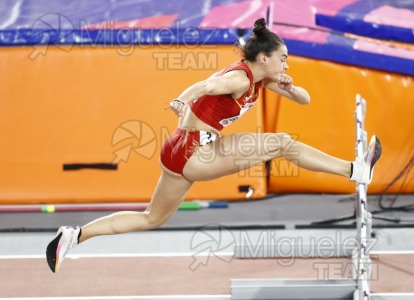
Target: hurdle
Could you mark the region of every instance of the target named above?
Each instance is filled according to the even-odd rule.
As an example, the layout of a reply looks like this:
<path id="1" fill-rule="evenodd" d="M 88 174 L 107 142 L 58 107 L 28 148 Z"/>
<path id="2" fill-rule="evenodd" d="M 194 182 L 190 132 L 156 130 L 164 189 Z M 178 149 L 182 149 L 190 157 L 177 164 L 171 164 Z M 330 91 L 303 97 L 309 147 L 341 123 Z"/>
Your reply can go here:
<path id="1" fill-rule="evenodd" d="M 358 290 L 355 291 L 354 299 L 369 299 L 370 291 L 371 261 L 369 255 L 368 241 L 372 233 L 372 217 L 367 208 L 367 185 L 363 184 L 357 183 L 356 194 L 357 216 L 357 239 L 359 243 L 357 259 L 356 263 Z M 356 157 L 363 159 L 364 153 L 367 148 L 367 133 L 364 128 L 366 109 L 366 101 L 358 93 L 356 96 L 356 110 L 355 114 L 356 124 Z"/>
<path id="2" fill-rule="evenodd" d="M 367 208 L 367 185 L 357 183 L 355 192 L 356 218 L 357 225 L 355 243 L 352 249 L 348 250 L 340 245 L 336 245 L 338 255 L 336 257 L 352 257 L 352 274 L 351 278 L 339 279 L 305 279 L 301 278 L 295 279 L 231 279 L 231 299 L 339 299 L 370 300 L 370 289 L 371 261 L 369 257 L 369 238 L 372 232 L 372 217 Z M 356 136 L 355 151 L 357 158 L 363 158 L 365 150 L 367 147 L 367 133 L 364 128 L 366 109 L 366 101 L 358 94 L 356 95 L 355 124 L 355 132 Z M 235 249 L 235 257 L 240 258 L 270 258 L 269 254 L 275 248 L 271 245 L 264 245 L 261 250 L 257 248 L 253 256 L 246 248 L 249 246 L 242 244 L 236 244 Z M 272 253 L 271 258 L 281 258 L 286 257 L 284 250 L 279 253 Z M 297 258 L 302 258 L 305 256 L 293 256 Z M 315 245 L 307 245 L 310 248 Z M 317 256 L 310 256 L 313 258 L 319 257 Z"/>

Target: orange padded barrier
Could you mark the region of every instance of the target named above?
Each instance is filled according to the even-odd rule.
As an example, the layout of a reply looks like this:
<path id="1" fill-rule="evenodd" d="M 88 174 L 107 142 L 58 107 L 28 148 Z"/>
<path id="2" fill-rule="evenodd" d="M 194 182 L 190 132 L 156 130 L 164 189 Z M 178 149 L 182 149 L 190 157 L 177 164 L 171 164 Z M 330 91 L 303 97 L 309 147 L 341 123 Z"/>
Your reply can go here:
<path id="1" fill-rule="evenodd" d="M 34 48 L 1 48 L 0 63 L 4 75 L 0 79 L 0 118 L 2 133 L 0 144 L 0 203 L 39 203 L 137 201 L 149 201 L 161 171 L 158 162 L 161 143 L 175 129 L 178 119 L 167 107 L 170 100 L 177 96 L 190 85 L 209 76 L 237 59 L 233 47 L 170 47 L 138 46 L 134 48 L 116 49 L 95 47 L 66 49 L 54 47 L 44 48 L 46 55 L 30 56 Z M 246 172 L 225 177 L 213 182 L 195 183 L 187 199 L 242 199 L 246 192 L 239 192 L 239 186 L 246 185 L 254 188 L 253 198 L 261 198 L 267 194 L 267 181 L 262 164 Z M 258 105 L 238 122 L 222 133 L 254 131 L 263 126 L 261 100 Z M 63 164 L 86 163 L 106 163 L 119 162 L 118 170 L 105 170 L 85 169 L 74 171 L 63 171 Z"/>
<path id="2" fill-rule="evenodd" d="M 356 105 L 355 96 L 358 92 L 367 102 L 367 109 L 365 127 L 369 139 L 374 133 L 380 137 L 383 147 L 383 155 L 375 169 L 374 179 L 368 189 L 368 193 L 380 193 L 403 169 L 414 155 L 414 105 L 414 83 L 412 77 L 347 66 L 333 63 L 289 56 L 289 73 L 294 79 L 295 83 L 307 89 L 311 96 L 311 104 L 306 107 L 266 92 L 265 111 L 265 124 L 266 130 L 289 133 L 299 140 L 330 154 L 348 160 L 353 160 L 355 156 L 355 126 L 354 113 Z M 286 192 L 308 192 L 351 193 L 355 192 L 355 184 L 341 177 L 299 169 L 283 160 L 279 159 L 272 162 L 269 183 L 269 192 L 277 193 Z M 407 193 L 414 193 L 414 173 L 412 169 L 388 191 L 394 193 L 400 192 Z M 277 119 L 273 110 L 277 110 Z"/>
<path id="3" fill-rule="evenodd" d="M 177 118 L 166 108 L 169 101 L 194 82 L 204 79 L 238 58 L 231 46 L 191 47 L 144 46 L 135 48 L 119 49 L 92 47 L 71 49 L 48 47 L 45 56 L 39 55 L 33 60 L 29 58 L 33 52 L 31 47 L 1 49 L 0 64 L 5 75 L 0 79 L 0 121 L 2 132 L 0 143 L 0 202 L 4 204 L 82 202 L 149 201 L 160 173 L 158 158 L 161 143 L 176 126 Z M 366 129 L 370 137 L 374 133 L 380 137 L 383 145 L 383 156 L 375 170 L 375 178 L 369 189 L 369 193 L 379 193 L 394 179 L 414 154 L 414 111 L 413 106 L 414 84 L 411 77 L 381 72 L 291 56 L 289 60 L 290 70 L 296 84 L 305 87 L 311 95 L 313 101 L 307 106 L 300 106 L 268 91 L 264 93 L 255 108 L 223 133 L 265 131 L 290 133 L 293 137 L 330 154 L 349 160 L 354 159 L 355 129 L 354 113 L 355 107 L 355 94 L 359 93 L 367 100 Z M 310 172 L 299 168 L 282 159 L 271 161 L 270 175 L 267 182 L 264 165 L 257 166 L 247 171 L 210 182 L 195 183 L 187 199 L 242 199 L 246 193 L 238 191 L 239 186 L 248 185 L 255 190 L 252 198 L 262 198 L 268 191 L 273 193 L 298 192 L 353 193 L 356 185 L 334 175 Z M 84 163 L 106 163 L 119 162 L 118 170 L 94 170 L 62 171 L 63 164 Z M 414 193 L 414 172 L 410 171 L 389 192 Z"/>

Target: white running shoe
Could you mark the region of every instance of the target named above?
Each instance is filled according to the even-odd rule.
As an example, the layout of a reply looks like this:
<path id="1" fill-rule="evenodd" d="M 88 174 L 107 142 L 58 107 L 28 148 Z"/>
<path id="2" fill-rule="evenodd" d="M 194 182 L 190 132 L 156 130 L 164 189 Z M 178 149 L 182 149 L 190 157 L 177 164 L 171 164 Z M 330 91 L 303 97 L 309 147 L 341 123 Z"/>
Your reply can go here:
<path id="1" fill-rule="evenodd" d="M 353 171 L 350 180 L 362 184 L 370 184 L 372 180 L 373 174 L 374 166 L 381 156 L 382 152 L 382 147 L 379 139 L 374 135 L 371 139 L 368 149 L 365 153 L 363 158 L 357 158 L 357 161 L 352 162 L 353 166 Z"/>
<path id="2" fill-rule="evenodd" d="M 78 244 L 78 239 L 80 231 L 80 227 L 61 226 L 59 229 L 55 237 L 48 245 L 46 250 L 46 254 L 47 262 L 52 272 L 57 272 L 65 257 L 69 250 Z"/>

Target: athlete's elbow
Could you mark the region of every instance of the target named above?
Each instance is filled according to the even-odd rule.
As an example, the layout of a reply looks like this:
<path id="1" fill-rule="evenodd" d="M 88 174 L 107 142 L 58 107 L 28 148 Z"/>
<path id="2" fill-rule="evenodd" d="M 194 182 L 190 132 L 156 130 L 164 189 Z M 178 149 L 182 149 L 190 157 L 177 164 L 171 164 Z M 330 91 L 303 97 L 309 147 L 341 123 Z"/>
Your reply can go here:
<path id="1" fill-rule="evenodd" d="M 206 95 L 211 94 L 214 90 L 214 86 L 207 80 L 201 82 L 204 92 Z"/>
<path id="2" fill-rule="evenodd" d="M 304 97 L 303 98 L 300 104 L 305 105 L 306 105 L 310 104 L 311 100 L 309 95 L 308 95 Z"/>
<path id="3" fill-rule="evenodd" d="M 303 91 L 302 93 L 301 93 L 299 98 L 298 101 L 301 105 L 306 105 L 310 104 L 310 100 L 311 101 L 309 93 L 304 90 Z"/>
<path id="4" fill-rule="evenodd" d="M 228 84 L 227 84 L 225 80 L 223 80 L 220 78 L 210 78 L 204 81 L 203 82 L 203 89 L 206 95 L 217 95 L 228 94 L 232 93 L 232 89 L 230 89 Z"/>
<path id="5" fill-rule="evenodd" d="M 211 88 L 208 83 L 207 81 L 201 81 L 193 85 L 192 94 L 192 101 L 193 101 L 205 95 L 209 95 L 210 92 L 209 91 Z"/>
<path id="6" fill-rule="evenodd" d="M 218 94 L 218 90 L 217 85 L 214 81 L 208 79 L 206 80 L 201 82 L 202 84 L 205 95 L 214 95 Z"/>

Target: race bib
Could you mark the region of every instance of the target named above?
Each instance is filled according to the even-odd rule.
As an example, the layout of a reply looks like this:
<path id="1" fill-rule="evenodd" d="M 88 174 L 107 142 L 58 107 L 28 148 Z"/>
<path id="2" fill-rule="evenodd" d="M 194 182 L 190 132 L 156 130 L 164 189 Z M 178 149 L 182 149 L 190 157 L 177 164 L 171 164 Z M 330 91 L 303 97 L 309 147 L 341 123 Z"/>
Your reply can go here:
<path id="1" fill-rule="evenodd" d="M 210 132 L 208 132 L 200 130 L 199 132 L 200 136 L 200 146 L 203 146 L 212 142 L 216 140 L 217 138 L 217 134 Z"/>

